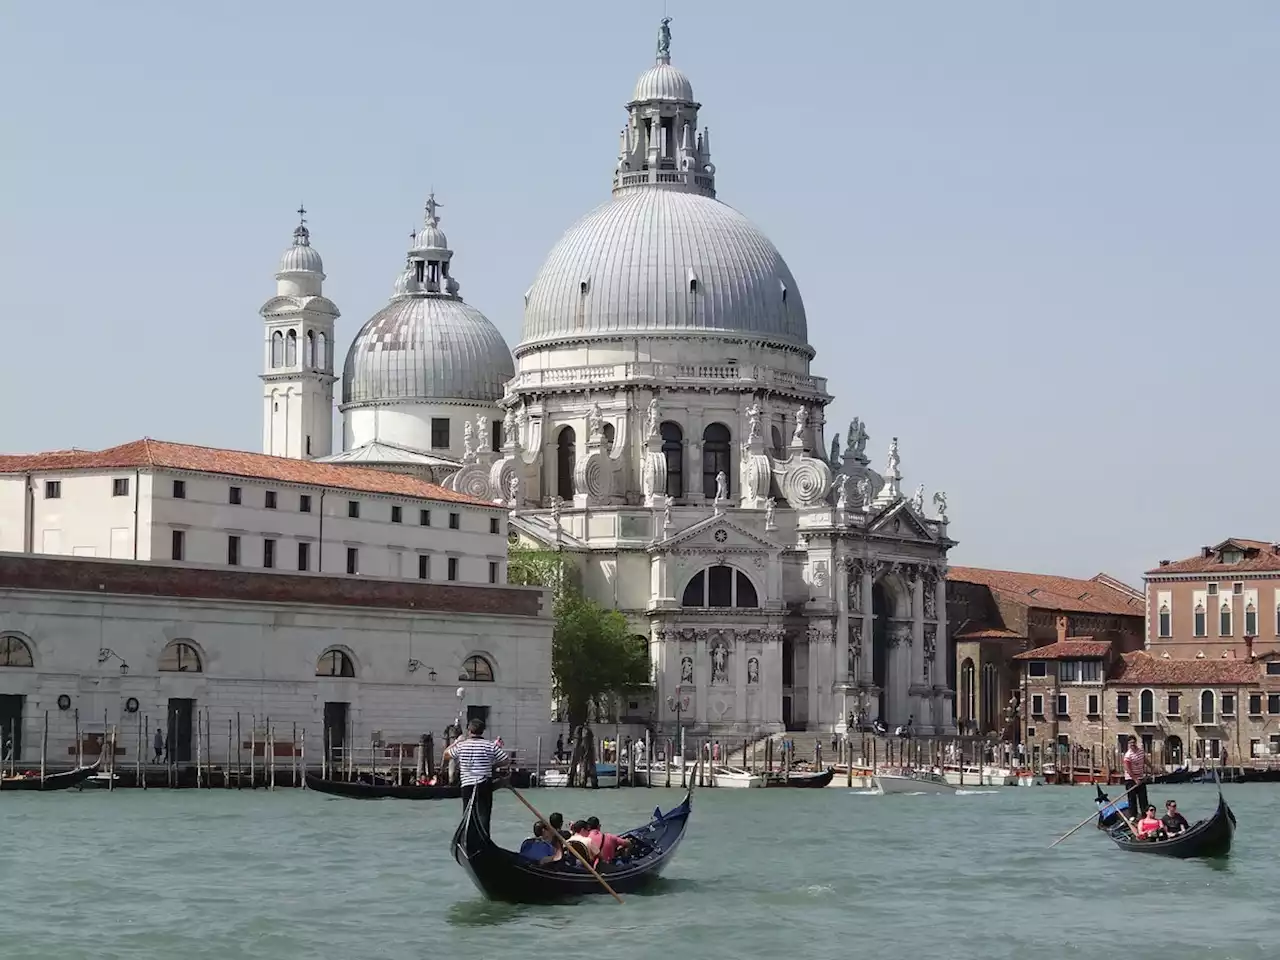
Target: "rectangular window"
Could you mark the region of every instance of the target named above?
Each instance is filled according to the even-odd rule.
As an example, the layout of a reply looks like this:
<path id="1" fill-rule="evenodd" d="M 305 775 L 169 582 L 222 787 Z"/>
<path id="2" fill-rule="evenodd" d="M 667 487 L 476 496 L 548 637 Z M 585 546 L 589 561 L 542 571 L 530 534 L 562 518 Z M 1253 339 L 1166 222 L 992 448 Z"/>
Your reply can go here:
<path id="1" fill-rule="evenodd" d="M 1087 703 L 1088 708 L 1087 712 L 1089 717 L 1097 717 L 1099 714 L 1099 696 L 1096 694 L 1088 694 Z"/>
<path id="2" fill-rule="evenodd" d="M 460 529 L 460 514 L 456 513 L 450 513 L 449 518 L 449 529 L 457 530 Z"/>
<path id="3" fill-rule="evenodd" d="M 1254 758 L 1258 758 L 1262 756 L 1262 741 L 1259 739 L 1250 739 L 1250 756 Z"/>
<path id="4" fill-rule="evenodd" d="M 1235 695 L 1230 693 L 1223 693 L 1221 696 L 1221 713 L 1223 717 L 1231 717 L 1235 715 Z"/>
<path id="5" fill-rule="evenodd" d="M 240 537 L 235 535 L 229 535 L 227 541 L 227 561 L 228 565 L 239 565 L 240 561 Z"/>
<path id="6" fill-rule="evenodd" d="M 61 495 L 61 481 L 46 481 L 44 487 L 44 499 L 59 499 Z"/>
<path id="7" fill-rule="evenodd" d="M 1280 715 L 1280 694 L 1268 694 L 1267 699 L 1267 711 L 1270 716 Z"/>
<path id="8" fill-rule="evenodd" d="M 1214 583 L 1207 583 L 1206 588 L 1207 594 L 1210 596 L 1216 596 L 1218 593 L 1218 585 L 1215 581 Z"/>
<path id="9" fill-rule="evenodd" d="M 1168 694 L 1167 705 L 1167 715 L 1170 717 L 1180 717 L 1180 695 L 1175 693 Z"/>
<path id="10" fill-rule="evenodd" d="M 1116 741 L 1118 754 L 1122 755 L 1123 753 L 1127 751 L 1128 741 L 1130 734 L 1123 733 L 1117 734 Z"/>
<path id="11" fill-rule="evenodd" d="M 300 571 L 308 571 L 310 566 L 310 550 L 311 544 L 308 542 L 299 542 L 297 552 L 297 569 Z"/>
<path id="12" fill-rule="evenodd" d="M 312 509 L 312 499 L 310 495 L 300 495 L 299 500 L 299 512 L 304 513 L 310 513 Z"/>
<path id="13" fill-rule="evenodd" d="M 1059 694 L 1057 697 L 1057 712 L 1058 716 L 1069 716 L 1069 702 L 1068 695 L 1064 694 Z"/>
<path id="14" fill-rule="evenodd" d="M 358 549 L 353 547 L 348 547 L 346 553 L 346 572 L 350 575 L 356 575 L 358 572 Z"/>
<path id="15" fill-rule="evenodd" d="M 1209 757 L 1212 759 L 1219 759 L 1220 755 L 1220 749 L 1221 745 L 1219 739 L 1211 739 L 1208 741 L 1209 749 Z"/>
<path id="16" fill-rule="evenodd" d="M 276 541 L 273 539 L 264 539 L 263 544 L 263 568 L 275 568 L 275 555 Z"/>
<path id="17" fill-rule="evenodd" d="M 1031 698 L 1031 712 L 1033 717 L 1044 717 L 1044 696 L 1040 694 L 1033 694 Z"/>
<path id="18" fill-rule="evenodd" d="M 498 583 L 499 569 L 499 563 L 490 560 L 489 565 L 489 583 L 494 584 Z"/>
<path id="19" fill-rule="evenodd" d="M 431 445 L 433 449 L 448 449 L 450 445 L 450 422 L 449 418 L 431 418 Z"/>
<path id="20" fill-rule="evenodd" d="M 1059 682 L 1073 682 L 1078 679 L 1079 667 L 1079 661 L 1059 661 L 1057 664 L 1057 671 Z"/>
<path id="21" fill-rule="evenodd" d="M 360 502 L 355 500 L 348 500 L 348 517 L 356 519 L 360 518 Z"/>
<path id="22" fill-rule="evenodd" d="M 277 509 L 277 491 L 269 490 L 264 493 L 264 509 Z"/>
<path id="23" fill-rule="evenodd" d="M 398 505 L 391 505 L 391 523 L 402 523 L 402 507 Z"/>
<path id="24" fill-rule="evenodd" d="M 1262 715 L 1262 695 L 1258 693 L 1251 693 L 1248 700 L 1250 716 L 1258 716 Z"/>
<path id="25" fill-rule="evenodd" d="M 421 509 L 419 513 L 419 526 L 428 527 L 431 525 L 431 513 L 429 509 Z"/>
<path id="26" fill-rule="evenodd" d="M 459 560 L 455 557 L 449 557 L 447 563 L 447 580 L 454 581 L 458 580 L 458 574 Z"/>
<path id="27" fill-rule="evenodd" d="M 1280 661 L 1268 661 L 1265 666 L 1265 673 L 1269 676 L 1280 676 Z"/>
<path id="28" fill-rule="evenodd" d="M 173 530 L 171 537 L 171 556 L 174 561 L 183 561 L 185 558 L 185 532 L 181 530 Z"/>
<path id="29" fill-rule="evenodd" d="M 229 489 L 229 503 L 231 504 L 238 505 L 242 503 L 242 488 L 238 486 L 231 486 Z"/>
<path id="30" fill-rule="evenodd" d="M 1241 596 L 1243 593 L 1243 582 L 1233 582 L 1232 588 L 1232 592 L 1234 596 Z"/>
<path id="31" fill-rule="evenodd" d="M 129 478 L 117 478 L 113 480 L 112 497 L 119 497 L 128 496 L 129 492 Z"/>
<path id="32" fill-rule="evenodd" d="M 430 559 L 429 555 L 418 555 L 418 579 L 426 580 L 430 578 Z"/>
<path id="33" fill-rule="evenodd" d="M 306 455 L 310 456 L 312 451 L 311 436 L 306 434 L 305 441 L 305 447 Z"/>
<path id="34" fill-rule="evenodd" d="M 183 480 L 174 480 L 172 486 L 172 497 L 176 499 L 186 499 L 186 482 Z"/>
<path id="35" fill-rule="evenodd" d="M 1042 678 L 1047 676 L 1047 665 L 1045 661 L 1028 661 L 1028 676 L 1034 678 Z"/>
<path id="36" fill-rule="evenodd" d="M 1101 660 L 1088 660 L 1081 662 L 1080 678 L 1082 682 L 1100 682 L 1102 678 L 1102 664 Z"/>
<path id="37" fill-rule="evenodd" d="M 496 516 L 490 519 L 489 525 L 490 529 L 490 534 L 495 535 L 500 534 L 500 520 Z"/>
<path id="38" fill-rule="evenodd" d="M 1118 718 L 1128 718 L 1130 714 L 1130 694 L 1126 693 L 1119 693 L 1116 698 L 1116 714 Z"/>

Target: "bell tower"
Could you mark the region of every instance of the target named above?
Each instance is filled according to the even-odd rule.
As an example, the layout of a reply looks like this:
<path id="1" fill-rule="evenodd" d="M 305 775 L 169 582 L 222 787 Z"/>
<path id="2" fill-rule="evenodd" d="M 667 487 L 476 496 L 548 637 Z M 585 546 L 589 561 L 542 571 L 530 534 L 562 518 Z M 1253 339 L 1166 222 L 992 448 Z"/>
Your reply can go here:
<path id="1" fill-rule="evenodd" d="M 265 326 L 263 389 L 263 452 L 271 455 L 311 460 L 332 454 L 333 413 L 333 362 L 334 324 L 340 314 L 336 306 L 321 294 L 325 276 L 320 255 L 311 244 L 303 206 L 298 211 L 300 222 L 294 232 L 292 245 L 283 253 L 276 274 L 277 292 L 260 310 Z"/>

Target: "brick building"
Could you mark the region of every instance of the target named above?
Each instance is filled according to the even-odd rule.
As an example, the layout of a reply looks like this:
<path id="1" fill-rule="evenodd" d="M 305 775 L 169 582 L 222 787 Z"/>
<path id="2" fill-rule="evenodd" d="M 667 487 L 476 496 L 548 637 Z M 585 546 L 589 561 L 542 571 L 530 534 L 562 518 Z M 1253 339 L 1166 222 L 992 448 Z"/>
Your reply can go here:
<path id="1" fill-rule="evenodd" d="M 1000 733 L 1010 740 L 1021 739 L 1016 724 L 1010 729 L 1009 702 L 1020 689 L 1019 672 L 1013 658 L 1024 651 L 1052 644 L 1074 636 L 1089 636 L 1114 645 L 1120 652 L 1142 648 L 1144 632 L 1144 599 L 1141 592 L 1103 573 L 1089 579 L 964 567 L 950 567 L 947 577 L 947 619 L 954 656 L 952 685 L 957 691 L 957 722 L 973 733 Z"/>

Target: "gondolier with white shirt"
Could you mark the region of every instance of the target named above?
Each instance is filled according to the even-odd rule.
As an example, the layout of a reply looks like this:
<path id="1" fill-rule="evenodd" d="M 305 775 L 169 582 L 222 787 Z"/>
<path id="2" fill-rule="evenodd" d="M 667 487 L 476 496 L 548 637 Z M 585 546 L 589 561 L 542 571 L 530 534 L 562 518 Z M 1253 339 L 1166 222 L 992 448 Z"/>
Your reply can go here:
<path id="1" fill-rule="evenodd" d="M 461 797 L 464 808 L 470 803 L 474 793 L 476 814 L 487 834 L 490 826 L 495 773 L 509 764 L 509 757 L 503 747 L 494 742 L 484 738 L 485 724 L 483 720 L 476 718 L 469 721 L 466 735 L 448 746 L 444 751 L 443 760 L 446 765 L 453 759 L 458 763 Z"/>
<path id="2" fill-rule="evenodd" d="M 1124 784 L 1129 805 L 1130 815 L 1136 817 L 1139 811 L 1145 811 L 1149 805 L 1146 786 L 1147 756 L 1136 737 L 1131 736 L 1128 740 L 1128 748 L 1123 756 Z"/>

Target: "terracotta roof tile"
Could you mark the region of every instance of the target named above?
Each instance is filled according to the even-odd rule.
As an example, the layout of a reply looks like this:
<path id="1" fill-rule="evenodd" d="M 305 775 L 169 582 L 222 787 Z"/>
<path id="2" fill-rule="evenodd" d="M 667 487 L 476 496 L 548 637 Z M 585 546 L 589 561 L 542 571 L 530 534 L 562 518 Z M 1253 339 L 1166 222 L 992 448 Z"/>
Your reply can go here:
<path id="1" fill-rule="evenodd" d="M 1225 684 L 1253 684 L 1259 680 L 1261 672 L 1257 664 L 1242 660 L 1226 659 L 1166 659 L 1154 657 L 1144 651 L 1123 654 L 1108 678 L 1114 683 L 1160 685 Z"/>
<path id="2" fill-rule="evenodd" d="M 1203 550 L 1197 555 L 1179 560 L 1166 562 L 1146 572 L 1150 576 L 1165 574 L 1195 573 L 1216 574 L 1226 577 L 1243 572 L 1280 572 L 1280 550 L 1274 542 L 1239 538 L 1230 538 L 1208 549 L 1211 555 L 1205 558 Z M 1241 561 L 1229 564 L 1221 562 L 1222 550 L 1233 548 L 1240 549 L 1245 555 Z"/>
<path id="3" fill-rule="evenodd" d="M 956 640 L 999 639 L 1026 640 L 1025 635 L 1009 630 L 1001 628 L 977 627 L 954 636 Z"/>
<path id="4" fill-rule="evenodd" d="M 1089 580 L 1050 575 L 954 566 L 948 570 L 947 580 L 983 585 L 1000 599 L 1049 610 L 1129 616 L 1145 616 L 1145 598 L 1143 593 L 1102 572 Z"/>
<path id="5" fill-rule="evenodd" d="M 27 455 L 0 455 L 0 473 L 161 468 L 336 488 L 347 490 L 460 503 L 499 509 L 496 504 L 449 490 L 441 486 L 411 476 L 373 469 L 338 465 L 246 452 L 144 439 L 97 451 L 59 451 Z"/>
<path id="6" fill-rule="evenodd" d="M 1112 646 L 1111 641 L 1101 641 L 1088 637 L 1068 639 L 1049 644 L 1015 655 L 1013 660 L 1057 660 L 1106 657 L 1110 654 Z"/>

